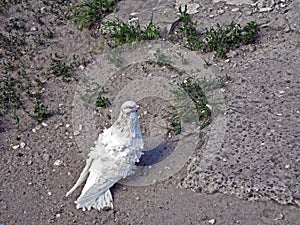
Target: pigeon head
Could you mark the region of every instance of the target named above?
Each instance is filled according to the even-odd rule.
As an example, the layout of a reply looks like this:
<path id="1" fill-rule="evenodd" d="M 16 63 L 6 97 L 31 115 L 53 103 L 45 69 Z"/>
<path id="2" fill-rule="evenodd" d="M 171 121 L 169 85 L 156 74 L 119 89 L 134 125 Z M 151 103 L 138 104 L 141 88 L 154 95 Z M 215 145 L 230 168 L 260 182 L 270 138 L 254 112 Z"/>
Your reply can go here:
<path id="1" fill-rule="evenodd" d="M 129 114 L 133 112 L 135 112 L 140 108 L 142 108 L 134 102 L 132 101 L 127 101 L 123 103 L 121 107 L 121 111 L 127 114 Z"/>

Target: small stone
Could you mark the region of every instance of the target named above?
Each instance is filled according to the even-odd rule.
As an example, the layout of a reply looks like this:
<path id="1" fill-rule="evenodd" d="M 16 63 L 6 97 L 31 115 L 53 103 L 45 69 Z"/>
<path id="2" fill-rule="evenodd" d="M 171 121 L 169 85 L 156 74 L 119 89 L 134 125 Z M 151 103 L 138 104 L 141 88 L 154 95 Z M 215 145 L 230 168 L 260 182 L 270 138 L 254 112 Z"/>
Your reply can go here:
<path id="1" fill-rule="evenodd" d="M 23 142 L 21 142 L 20 145 L 20 146 L 22 149 L 27 145 Z"/>
<path id="2" fill-rule="evenodd" d="M 31 130 L 34 132 L 34 133 L 42 128 L 42 126 L 41 125 L 37 125 L 36 127 Z"/>
<path id="3" fill-rule="evenodd" d="M 42 12 L 40 13 L 44 13 L 46 11 L 46 7 L 41 7 L 40 11 Z"/>
<path id="4" fill-rule="evenodd" d="M 250 10 L 247 10 L 247 12 L 246 10 L 244 14 L 247 16 L 250 16 L 254 13 Z"/>
<path id="5" fill-rule="evenodd" d="M 80 131 L 74 131 L 73 135 L 76 136 L 78 136 L 80 133 Z"/>
<path id="6" fill-rule="evenodd" d="M 31 27 L 30 31 L 37 31 L 39 29 L 36 27 Z"/>
<path id="7" fill-rule="evenodd" d="M 221 15 L 225 13 L 226 12 L 222 9 L 221 9 L 216 12 L 220 15 Z"/>
<path id="8" fill-rule="evenodd" d="M 79 68 L 80 70 L 84 70 L 86 68 L 82 65 L 80 65 Z"/>
<path id="9" fill-rule="evenodd" d="M 50 161 L 51 157 L 48 153 L 44 153 L 43 156 L 43 160 L 47 162 Z"/>
<path id="10" fill-rule="evenodd" d="M 30 159 L 27 163 L 27 165 L 32 165 L 33 163 Z"/>
<path id="11" fill-rule="evenodd" d="M 231 9 L 232 12 L 236 12 L 240 10 L 239 8 L 235 8 Z"/>
<path id="12" fill-rule="evenodd" d="M 274 219 L 277 220 L 283 220 L 284 219 L 284 215 L 281 213 Z"/>
<path id="13" fill-rule="evenodd" d="M 50 196 L 52 196 L 52 194 L 49 190 L 47 194 Z"/>
<path id="14" fill-rule="evenodd" d="M 65 128 L 68 128 L 72 125 L 69 124 L 64 125 L 67 127 Z"/>
<path id="15" fill-rule="evenodd" d="M 140 197 L 136 197 L 136 200 L 140 200 Z"/>
<path id="16" fill-rule="evenodd" d="M 282 3 L 281 3 L 278 5 L 282 8 L 286 7 L 286 4 Z"/>
<path id="17" fill-rule="evenodd" d="M 56 214 L 56 218 L 60 218 L 61 216 L 61 214 Z"/>
<path id="18" fill-rule="evenodd" d="M 44 127 L 47 127 L 48 125 L 48 124 L 44 122 L 43 121 L 41 125 Z"/>
<path id="19" fill-rule="evenodd" d="M 16 150 L 17 149 L 21 146 L 19 145 L 14 145 L 16 146 L 12 146 L 12 149 Z"/>
<path id="20" fill-rule="evenodd" d="M 267 7 L 259 9 L 259 12 L 268 12 L 273 10 L 273 8 L 271 7 Z"/>
<path id="21" fill-rule="evenodd" d="M 56 160 L 54 163 L 55 166 L 61 166 L 63 163 L 63 161 L 61 160 Z"/>
<path id="22" fill-rule="evenodd" d="M 216 222 L 216 220 L 214 219 L 212 219 L 208 221 L 210 224 L 215 224 Z"/>
<path id="23" fill-rule="evenodd" d="M 300 199 L 300 192 L 298 193 L 293 193 L 292 195 L 294 199 Z"/>

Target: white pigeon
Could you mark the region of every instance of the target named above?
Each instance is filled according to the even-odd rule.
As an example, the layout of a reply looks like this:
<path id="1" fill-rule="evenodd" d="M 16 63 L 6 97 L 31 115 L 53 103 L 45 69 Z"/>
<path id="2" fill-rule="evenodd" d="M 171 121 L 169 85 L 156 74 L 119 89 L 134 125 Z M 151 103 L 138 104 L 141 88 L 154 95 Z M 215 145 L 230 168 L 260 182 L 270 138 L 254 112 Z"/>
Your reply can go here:
<path id="1" fill-rule="evenodd" d="M 142 138 L 137 111 L 140 107 L 134 101 L 127 101 L 122 104 L 120 114 L 118 118 L 109 129 L 105 129 L 99 136 L 97 141 L 95 143 L 95 147 L 92 147 L 90 152 L 86 161 L 86 165 L 76 183 L 66 195 L 68 196 L 82 183 L 87 179 L 86 183 L 81 193 L 81 194 L 75 202 L 78 209 L 89 210 L 92 208 L 108 210 L 106 209 L 113 209 L 113 201 L 111 193 L 109 189 L 117 182 L 121 179 L 133 174 L 135 167 L 135 163 L 138 162 L 143 153 L 142 152 L 144 143 Z"/>

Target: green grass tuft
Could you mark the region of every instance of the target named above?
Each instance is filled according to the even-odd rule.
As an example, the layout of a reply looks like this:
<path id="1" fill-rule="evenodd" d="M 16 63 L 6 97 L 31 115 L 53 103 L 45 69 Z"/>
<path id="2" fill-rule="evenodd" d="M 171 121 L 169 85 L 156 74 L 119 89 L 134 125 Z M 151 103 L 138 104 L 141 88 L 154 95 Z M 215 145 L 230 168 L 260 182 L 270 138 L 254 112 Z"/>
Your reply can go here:
<path id="1" fill-rule="evenodd" d="M 203 48 L 204 52 L 214 52 L 216 56 L 222 58 L 226 58 L 226 54 L 231 50 L 243 45 L 254 43 L 257 39 L 259 35 L 259 27 L 256 22 L 250 21 L 246 26 L 242 28 L 241 25 L 233 22 L 227 27 L 223 27 L 219 24 L 215 25 L 217 26 L 206 30 L 205 39 Z"/>
<path id="2" fill-rule="evenodd" d="M 90 29 L 99 25 L 104 16 L 116 10 L 116 5 L 118 1 L 116 0 L 88 0 L 87 2 L 75 5 L 73 8 L 73 17 L 75 22 L 79 29 L 86 28 Z"/>
<path id="3" fill-rule="evenodd" d="M 242 28 L 241 25 L 234 22 L 227 26 L 221 26 L 220 24 L 205 30 L 207 31 L 203 34 L 198 33 L 196 27 L 196 23 L 193 22 L 190 16 L 187 12 L 187 7 L 186 5 L 183 11 L 180 5 L 179 10 L 180 16 L 178 20 L 173 24 L 170 32 L 171 36 L 171 40 L 176 41 L 183 39 L 184 45 L 188 48 L 192 50 L 207 52 L 214 52 L 214 55 L 219 58 L 226 58 L 229 51 L 237 48 L 242 45 L 252 44 L 256 42 L 259 36 L 259 26 L 256 22 L 252 21 Z M 177 26 L 179 26 L 179 32 L 175 38 L 172 36 Z"/>
<path id="4" fill-rule="evenodd" d="M 40 123 L 49 117 L 49 114 L 48 107 L 40 103 L 37 103 L 34 109 L 34 115 L 32 115 L 32 118 L 38 122 Z"/>
<path id="5" fill-rule="evenodd" d="M 65 63 L 64 61 L 58 58 L 52 58 L 52 63 L 50 65 L 49 69 L 50 73 L 56 76 L 57 77 L 61 77 L 63 81 L 69 81 L 72 76 L 72 74 L 73 68 Z"/>
<path id="6" fill-rule="evenodd" d="M 98 95 L 97 99 L 96 100 L 96 107 L 107 108 L 110 104 L 111 106 L 111 103 L 109 99 L 105 97 L 103 97 L 101 91 Z"/>
<path id="7" fill-rule="evenodd" d="M 110 21 L 106 22 L 103 26 L 102 33 L 111 40 L 109 43 L 112 47 L 116 47 L 121 45 L 125 43 L 135 43 L 142 40 L 151 40 L 158 39 L 159 37 L 159 28 L 155 25 L 153 23 L 153 14 L 148 25 L 143 29 L 141 27 L 138 19 L 132 18 L 130 22 L 128 24 L 123 22 L 118 19 L 114 21 Z"/>

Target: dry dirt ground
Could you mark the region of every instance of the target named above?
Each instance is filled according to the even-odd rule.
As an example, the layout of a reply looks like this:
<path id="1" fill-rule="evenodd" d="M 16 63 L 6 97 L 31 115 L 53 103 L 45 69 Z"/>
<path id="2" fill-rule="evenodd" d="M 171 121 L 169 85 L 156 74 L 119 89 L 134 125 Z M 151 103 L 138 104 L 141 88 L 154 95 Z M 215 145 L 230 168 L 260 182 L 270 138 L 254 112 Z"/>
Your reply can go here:
<path id="1" fill-rule="evenodd" d="M 19 83 L 23 85 L 22 107 L 15 111 L 20 120 L 18 128 L 12 110 L 1 117 L 0 126 L 1 153 L 0 170 L 0 224 L 204 224 L 243 224 L 247 225 L 300 224 L 299 196 L 300 170 L 299 136 L 300 98 L 299 68 L 300 62 L 300 9 L 298 1 L 276 1 L 271 11 L 261 12 L 249 4 L 233 5 L 222 2 L 214 3 L 210 1 L 193 1 L 197 9 L 192 17 L 197 23 L 200 31 L 217 23 L 228 24 L 233 21 L 243 24 L 253 20 L 260 24 L 261 29 L 258 44 L 246 46 L 230 52 L 228 60 L 213 60 L 212 55 L 199 53 L 201 58 L 211 64 L 210 68 L 217 78 L 227 73 L 231 78 L 222 91 L 227 109 L 225 116 L 227 122 L 220 149 L 208 149 L 206 143 L 198 147 L 184 167 L 177 173 L 165 181 L 145 186 L 129 186 L 117 183 L 112 189 L 115 209 L 108 211 L 93 210 L 85 212 L 76 209 L 74 202 L 81 191 L 79 190 L 66 199 L 65 194 L 75 182 L 85 163 L 85 154 L 76 140 L 77 128 L 72 117 L 75 104 L 74 99 L 79 81 L 101 54 L 104 47 L 103 39 L 97 31 L 79 30 L 70 18 L 69 6 L 77 1 L 23 1 L 16 1 L 0 14 L 0 28 L 3 35 L 8 36 L 9 31 L 14 43 L 24 39 L 26 44 L 12 44 L 9 51 L 16 56 L 5 56 L 8 46 L 0 46 L 0 51 L 5 54 L 1 58 L 1 80 L 8 76 L 15 77 Z M 147 1 L 130 0 L 119 2 L 117 11 L 107 17 L 117 17 L 128 21 L 130 13 L 136 13 L 142 24 L 147 24 L 154 9 L 154 22 L 160 26 L 162 34 L 169 29 L 172 23 L 178 18 L 175 1 Z M 139 65 L 121 69 L 118 74 L 126 74 L 125 78 L 118 77 L 111 79 L 107 88 L 112 91 L 107 93 L 112 100 L 119 90 L 138 75 L 146 72 Z M 142 126 L 145 137 L 151 136 L 148 125 L 155 113 L 144 113 L 145 111 L 158 113 L 161 109 L 165 109 L 165 100 L 146 98 L 139 102 L 145 109 L 141 112 Z M 38 92 L 42 94 L 41 100 L 48 108 L 51 115 L 40 125 L 29 116 L 33 111 L 35 101 L 31 94 L 26 94 L 27 89 L 33 94 Z M 70 65 L 73 61 L 74 69 L 67 82 L 50 71 L 52 58 L 58 58 Z M 111 117 L 109 109 L 102 111 L 98 109 L 94 112 L 96 117 L 95 127 L 100 131 L 111 124 Z M 153 66 L 147 69 L 147 74 L 151 73 L 175 79 L 174 71 Z M 209 127 L 203 140 L 209 141 Z M 167 111 L 162 110 L 162 119 Z M 7 63 L 13 58 L 13 65 Z"/>

